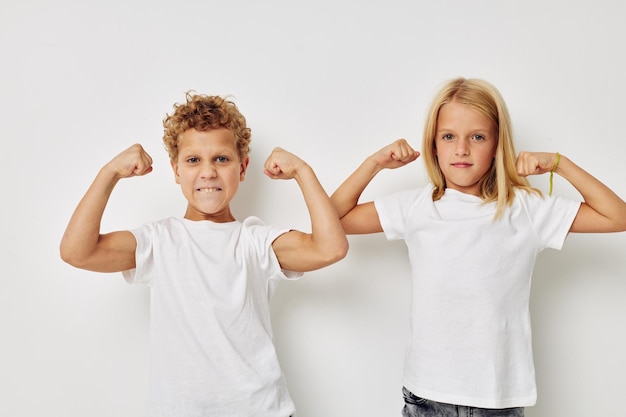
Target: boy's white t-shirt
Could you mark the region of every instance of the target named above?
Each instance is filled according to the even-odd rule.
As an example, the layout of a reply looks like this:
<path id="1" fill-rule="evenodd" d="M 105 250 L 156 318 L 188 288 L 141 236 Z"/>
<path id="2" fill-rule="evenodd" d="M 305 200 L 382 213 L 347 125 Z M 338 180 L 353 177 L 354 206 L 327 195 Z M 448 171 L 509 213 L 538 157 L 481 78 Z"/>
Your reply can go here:
<path id="1" fill-rule="evenodd" d="M 376 199 L 375 204 L 384 233 L 388 239 L 403 239 L 407 245 L 412 274 L 411 334 L 406 354 L 403 385 L 417 396 L 440 402 L 485 408 L 502 408 L 532 406 L 537 400 L 532 350 L 529 299 L 532 274 L 537 254 L 546 248 L 561 249 L 581 203 L 558 198 L 544 198 L 518 189 L 512 206 L 506 209 L 501 219 L 494 221 L 495 203 L 485 203 L 478 197 L 448 188 L 440 200 L 433 203 L 430 185 L 422 189 L 410 190 Z"/>
<path id="2" fill-rule="evenodd" d="M 130 283 L 150 285 L 151 289 L 151 340 L 150 381 L 148 413 L 149 417 L 191 417 L 264 416 L 288 417 L 294 413 L 294 406 L 281 371 L 274 345 L 270 319 L 269 300 L 279 280 L 302 275 L 282 271 L 271 246 L 273 241 L 286 230 L 265 226 L 258 218 L 250 217 L 241 222 L 220 223 L 171 218 L 148 224 L 132 231 L 137 241 L 135 269 L 123 272 L 125 279 Z"/>

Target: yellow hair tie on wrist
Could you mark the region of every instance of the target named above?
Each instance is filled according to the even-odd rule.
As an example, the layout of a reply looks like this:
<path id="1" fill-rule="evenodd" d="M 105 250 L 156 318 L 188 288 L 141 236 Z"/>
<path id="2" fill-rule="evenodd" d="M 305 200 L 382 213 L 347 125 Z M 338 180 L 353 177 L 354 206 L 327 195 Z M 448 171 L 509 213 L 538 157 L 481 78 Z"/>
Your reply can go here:
<path id="1" fill-rule="evenodd" d="M 560 160 L 560 155 L 557 151 L 556 154 L 556 160 L 554 166 L 550 172 L 549 185 L 549 196 L 553 195 L 552 194 L 553 188 L 553 175 L 556 170 L 558 167 Z"/>

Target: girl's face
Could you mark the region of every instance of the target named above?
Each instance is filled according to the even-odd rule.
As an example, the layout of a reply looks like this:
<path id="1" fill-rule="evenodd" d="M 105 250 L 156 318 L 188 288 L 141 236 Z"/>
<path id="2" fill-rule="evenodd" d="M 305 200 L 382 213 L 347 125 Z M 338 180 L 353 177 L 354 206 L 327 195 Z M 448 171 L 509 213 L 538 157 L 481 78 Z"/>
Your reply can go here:
<path id="1" fill-rule="evenodd" d="M 238 190 L 239 183 L 243 180 L 249 159 L 240 162 L 234 134 L 230 130 L 222 128 L 205 131 L 190 129 L 182 133 L 179 139 L 179 152 L 177 160 L 172 163 L 176 181 L 181 187 L 183 193 L 188 202 L 185 218 L 192 220 L 210 220 L 216 222 L 228 222 L 236 220 L 230 212 L 229 204 Z"/>
<path id="2" fill-rule="evenodd" d="M 461 104 L 453 101 L 442 106 L 438 116 L 434 146 L 439 166 L 446 180 L 446 187 L 465 193 L 480 196 L 479 182 L 490 169 L 496 154 L 496 148 L 498 139 L 496 128 L 490 120 L 467 105 Z"/>

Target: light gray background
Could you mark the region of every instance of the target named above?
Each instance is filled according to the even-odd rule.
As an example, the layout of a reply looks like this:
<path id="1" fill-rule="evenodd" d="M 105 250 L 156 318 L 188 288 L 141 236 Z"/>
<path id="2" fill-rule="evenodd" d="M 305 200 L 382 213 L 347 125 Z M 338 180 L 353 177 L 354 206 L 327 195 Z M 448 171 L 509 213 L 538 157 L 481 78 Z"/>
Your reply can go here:
<path id="1" fill-rule="evenodd" d="M 275 145 L 301 155 L 316 169 L 329 194 L 369 154 L 400 136 L 419 147 L 425 110 L 441 82 L 456 75 L 483 77 L 498 86 L 510 106 L 520 150 L 561 151 L 626 197 L 624 116 L 626 112 L 625 6 L 622 1 L 326 1 L 154 1 L 2 0 L 0 10 L 0 176 L 2 183 L 0 259 L 0 415 L 66 417 L 140 416 L 146 394 L 149 290 L 125 284 L 120 274 L 97 274 L 74 269 L 58 259 L 58 244 L 71 212 L 101 166 L 132 143 L 141 142 L 154 158 L 154 173 L 119 183 L 103 220 L 103 230 L 129 228 L 170 215 L 182 215 L 186 204 L 174 180 L 161 141 L 161 120 L 190 88 L 206 94 L 231 95 L 247 118 L 253 131 L 251 171 L 233 205 L 238 218 L 254 213 L 271 224 L 308 230 L 307 214 L 295 182 L 273 182 L 262 175 L 262 163 Z M 408 266 L 404 245 L 379 235 L 350 237 L 351 251 L 344 261 L 281 287 L 272 304 L 277 347 L 300 417 L 398 416 L 401 405 L 401 370 L 408 323 Z M 526 415 L 533 417 L 623 415 L 626 366 L 626 279 L 626 234 L 570 236 L 563 251 L 544 251 L 536 266 L 532 303 L 539 401 Z M 426 182 L 421 161 L 406 168 L 382 173 L 366 192 L 366 199 Z M 556 177 L 555 193 L 579 199 L 573 187 Z M 547 192 L 548 177 L 533 178 L 533 183 Z"/>

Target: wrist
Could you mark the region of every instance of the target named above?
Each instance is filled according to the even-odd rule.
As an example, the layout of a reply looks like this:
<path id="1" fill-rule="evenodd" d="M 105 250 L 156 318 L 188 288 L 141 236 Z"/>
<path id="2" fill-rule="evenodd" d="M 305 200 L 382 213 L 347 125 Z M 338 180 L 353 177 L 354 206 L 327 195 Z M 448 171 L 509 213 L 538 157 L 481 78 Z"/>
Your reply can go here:
<path id="1" fill-rule="evenodd" d="M 558 169 L 561 157 L 560 153 L 556 151 L 555 156 L 555 160 L 553 166 L 552 170 L 551 168 L 551 173 L 554 173 Z"/>
<path id="2" fill-rule="evenodd" d="M 378 159 L 376 154 L 373 154 L 364 161 L 362 165 L 371 175 L 372 176 L 374 176 L 384 169 L 385 167 L 379 163 Z"/>
<path id="3" fill-rule="evenodd" d="M 297 181 L 299 181 L 306 177 L 310 175 L 315 175 L 313 170 L 311 166 L 307 163 L 303 161 L 302 160 L 299 164 L 294 167 L 293 174 L 293 178 Z"/>
<path id="4" fill-rule="evenodd" d="M 112 183 L 117 183 L 122 177 L 122 176 L 115 167 L 108 163 L 101 168 L 98 174 L 99 177 L 108 181 Z"/>

